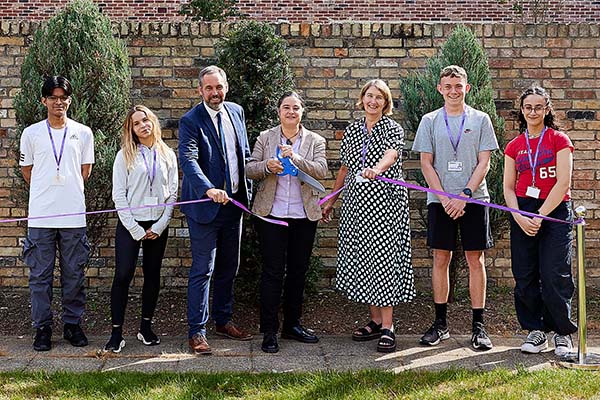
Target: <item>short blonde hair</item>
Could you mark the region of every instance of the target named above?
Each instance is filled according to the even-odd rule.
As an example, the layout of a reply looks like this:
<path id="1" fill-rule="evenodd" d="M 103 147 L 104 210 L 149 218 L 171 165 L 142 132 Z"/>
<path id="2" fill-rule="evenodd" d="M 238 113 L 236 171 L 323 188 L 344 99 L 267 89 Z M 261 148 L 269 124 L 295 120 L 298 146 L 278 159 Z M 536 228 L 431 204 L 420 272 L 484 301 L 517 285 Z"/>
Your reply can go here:
<path id="1" fill-rule="evenodd" d="M 383 108 L 383 115 L 392 115 L 392 96 L 391 91 L 388 86 L 383 80 L 379 79 L 372 79 L 367 82 L 362 88 L 356 106 L 364 110 L 364 106 L 362 100 L 366 92 L 369 88 L 374 87 L 380 91 L 383 95 L 385 100 L 385 104 Z"/>

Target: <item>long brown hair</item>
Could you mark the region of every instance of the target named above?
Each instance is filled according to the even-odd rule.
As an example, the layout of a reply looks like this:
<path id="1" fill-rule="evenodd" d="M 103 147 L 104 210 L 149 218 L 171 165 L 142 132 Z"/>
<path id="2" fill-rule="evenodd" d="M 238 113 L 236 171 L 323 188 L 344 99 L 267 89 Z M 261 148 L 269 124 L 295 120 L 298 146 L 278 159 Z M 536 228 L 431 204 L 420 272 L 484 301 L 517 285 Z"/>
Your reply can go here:
<path id="1" fill-rule="evenodd" d="M 138 151 L 139 140 L 133 129 L 132 117 L 135 112 L 143 112 L 150 120 L 153 126 L 152 131 L 152 135 L 154 139 L 154 143 L 159 153 L 171 168 L 170 162 L 170 158 L 167 156 L 170 149 L 162 140 L 160 124 L 156 115 L 149 109 L 142 105 L 136 105 L 131 108 L 126 117 L 123 125 L 121 142 L 121 146 L 126 165 L 128 170 L 132 167 Z"/>
<path id="2" fill-rule="evenodd" d="M 557 130 L 561 129 L 555 119 L 556 118 L 553 107 L 551 99 L 547 91 L 543 88 L 539 86 L 531 86 L 522 93 L 520 97 L 518 118 L 519 122 L 519 132 L 524 133 L 527 128 L 527 123 L 523 113 L 523 103 L 526 97 L 533 95 L 538 95 L 543 97 L 545 101 L 545 106 L 548 111 L 544 118 L 544 125 L 553 129 Z"/>

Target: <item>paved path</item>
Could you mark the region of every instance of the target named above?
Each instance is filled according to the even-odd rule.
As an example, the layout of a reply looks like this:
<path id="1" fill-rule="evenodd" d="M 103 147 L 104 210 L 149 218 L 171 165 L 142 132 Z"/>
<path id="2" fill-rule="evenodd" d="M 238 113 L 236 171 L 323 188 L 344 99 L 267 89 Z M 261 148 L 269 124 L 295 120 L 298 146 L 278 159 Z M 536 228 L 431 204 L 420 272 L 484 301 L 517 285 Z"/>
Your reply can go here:
<path id="1" fill-rule="evenodd" d="M 397 336 L 398 352 L 383 354 L 375 352 L 376 342 L 354 342 L 347 336 L 323 336 L 318 344 L 304 344 L 288 340 L 280 339 L 280 353 L 266 354 L 260 350 L 261 338 L 257 337 L 252 341 L 242 342 L 212 337 L 208 338 L 214 352 L 211 356 L 195 356 L 189 353 L 186 337 L 163 337 L 160 346 L 145 347 L 133 337 L 126 337 L 127 344 L 121 354 L 98 356 L 98 351 L 105 343 L 107 337 L 91 337 L 89 346 L 82 348 L 71 347 L 64 339 L 54 336 L 53 349 L 48 352 L 35 352 L 32 348 L 32 337 L 4 337 L 0 349 L 0 371 L 131 371 L 154 372 L 162 371 L 185 372 L 189 371 L 204 372 L 230 371 L 253 372 L 289 372 L 296 371 L 381 369 L 397 372 L 414 369 L 437 370 L 453 367 L 461 367 L 470 369 L 487 370 L 501 367 L 511 369 L 519 367 L 534 369 L 551 367 L 556 359 L 552 349 L 537 355 L 524 355 L 519 350 L 523 337 L 493 337 L 494 349 L 486 352 L 478 352 L 469 347 L 469 336 L 454 336 L 435 347 L 419 347 L 417 336 Z M 599 352 L 600 348 L 589 347 L 599 340 L 588 341 L 588 352 Z"/>

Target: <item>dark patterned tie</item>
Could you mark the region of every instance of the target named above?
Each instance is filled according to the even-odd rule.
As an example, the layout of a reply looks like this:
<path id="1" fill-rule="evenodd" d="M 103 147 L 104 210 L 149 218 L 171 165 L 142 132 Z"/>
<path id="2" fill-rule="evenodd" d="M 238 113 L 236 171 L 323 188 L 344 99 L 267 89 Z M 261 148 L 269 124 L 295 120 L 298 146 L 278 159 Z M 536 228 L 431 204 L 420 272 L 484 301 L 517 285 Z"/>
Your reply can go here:
<path id="1" fill-rule="evenodd" d="M 230 171 L 228 162 L 226 141 L 225 136 L 222 125 L 221 112 L 218 112 L 217 115 L 218 134 L 219 134 L 221 141 L 225 164 L 225 187 L 228 194 L 230 197 L 232 194 L 232 187 L 231 182 Z"/>

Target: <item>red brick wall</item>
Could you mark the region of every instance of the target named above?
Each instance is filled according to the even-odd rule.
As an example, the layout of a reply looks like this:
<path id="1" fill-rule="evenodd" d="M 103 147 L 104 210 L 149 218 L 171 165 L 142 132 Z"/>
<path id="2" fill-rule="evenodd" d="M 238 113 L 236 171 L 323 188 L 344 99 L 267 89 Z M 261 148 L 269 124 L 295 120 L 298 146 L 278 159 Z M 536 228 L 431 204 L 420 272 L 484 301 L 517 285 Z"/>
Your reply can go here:
<path id="1" fill-rule="evenodd" d="M 600 21 L 600 2 L 579 0 L 541 0 L 541 7 L 535 8 L 530 0 L 355 0 L 297 0 L 293 1 L 259 0 L 239 0 L 238 7 L 243 14 L 253 19 L 267 21 L 282 21 L 307 23 L 341 21 L 394 21 L 415 22 L 426 21 L 459 22 L 566 22 L 575 23 Z M 182 1 L 172 0 L 96 0 L 99 7 L 113 20 L 126 20 L 134 22 L 153 21 L 179 21 L 183 19 L 178 13 Z M 6 19 L 46 20 L 70 0 L 28 0 L 23 1 L 11 0 L 0 0 L 0 17 Z M 523 5 L 522 12 L 515 11 L 514 5 Z"/>

